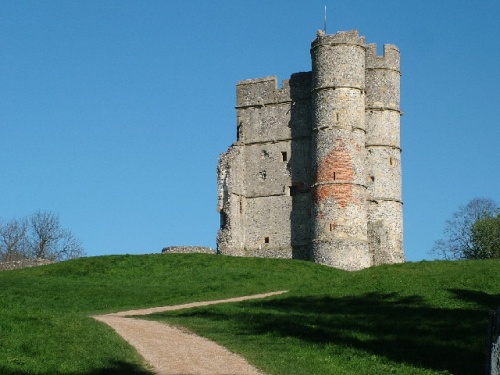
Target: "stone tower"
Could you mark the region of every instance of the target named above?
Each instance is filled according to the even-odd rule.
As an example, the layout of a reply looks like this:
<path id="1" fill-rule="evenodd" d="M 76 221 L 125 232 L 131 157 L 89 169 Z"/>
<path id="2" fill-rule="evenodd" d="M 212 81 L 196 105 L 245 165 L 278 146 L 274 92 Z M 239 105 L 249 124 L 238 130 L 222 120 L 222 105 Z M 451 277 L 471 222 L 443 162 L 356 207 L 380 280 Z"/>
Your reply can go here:
<path id="1" fill-rule="evenodd" d="M 368 237 L 374 264 L 397 263 L 404 261 L 403 249 L 403 222 L 401 180 L 400 115 L 400 54 L 398 48 L 392 45 L 384 45 L 384 56 L 376 56 L 376 45 L 368 44 L 366 51 L 366 144 L 367 154 L 366 165 L 367 169 L 368 205 Z"/>
<path id="2" fill-rule="evenodd" d="M 221 227 L 217 237 L 218 252 L 229 255 L 292 258 L 308 260 L 348 270 L 360 269 L 378 264 L 404 261 L 402 245 L 402 216 L 399 123 L 400 112 L 399 103 L 399 52 L 395 46 L 384 45 L 384 56 L 376 56 L 376 46 L 366 44 L 355 30 L 326 36 L 321 30 L 311 47 L 312 72 L 294 74 L 278 89 L 276 77 L 240 81 L 237 86 L 237 141 L 218 160 L 218 210 L 221 216 Z"/>
<path id="3" fill-rule="evenodd" d="M 312 188 L 312 226 L 313 230 L 312 249 L 312 260 L 346 269 L 351 268 L 351 264 L 357 264 L 356 268 L 364 268 L 371 265 L 367 236 L 366 168 L 365 145 L 366 141 L 365 118 L 365 41 L 354 31 L 327 36 L 320 33 L 312 45 L 313 82 L 311 96 L 313 115 L 312 149 L 313 159 L 312 167 L 315 172 Z"/>

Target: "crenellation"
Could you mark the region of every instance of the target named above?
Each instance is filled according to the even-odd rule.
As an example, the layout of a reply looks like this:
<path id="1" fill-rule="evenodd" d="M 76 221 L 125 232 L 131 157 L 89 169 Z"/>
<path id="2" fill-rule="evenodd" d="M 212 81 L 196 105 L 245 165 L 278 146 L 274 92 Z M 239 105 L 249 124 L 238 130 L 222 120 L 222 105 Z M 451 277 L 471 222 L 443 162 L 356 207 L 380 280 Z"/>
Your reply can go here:
<path id="1" fill-rule="evenodd" d="M 384 44 L 384 52 L 383 56 L 377 56 L 377 46 L 374 44 L 368 44 L 366 52 L 366 90 L 367 94 L 366 101 L 366 105 L 367 109 L 374 110 L 378 109 L 400 111 L 400 54 L 399 50 L 396 46 L 388 44 Z"/>
<path id="2" fill-rule="evenodd" d="M 383 44 L 383 55 L 381 56 L 377 55 L 377 44 L 366 44 L 366 69 L 383 69 L 394 70 L 400 74 L 400 52 L 398 48 L 394 45 L 390 44 Z"/>
<path id="3" fill-rule="evenodd" d="M 360 37 L 357 30 L 344 31 L 340 31 L 334 34 L 329 35 L 324 33 L 323 30 L 318 30 L 317 34 L 317 38 L 311 43 L 311 47 L 315 48 L 321 45 L 330 45 L 328 46 L 337 45 L 353 45 L 360 46 L 364 48 L 365 44 L 365 37 Z"/>
<path id="4" fill-rule="evenodd" d="M 290 93 L 290 87 L 289 80 L 284 80 L 283 83 L 282 88 L 278 88 L 276 76 L 265 77 L 265 78 L 245 80 L 238 82 L 237 87 L 237 101 L 236 108 L 255 107 L 259 107 L 291 102 Z"/>
<path id="5" fill-rule="evenodd" d="M 367 44 L 355 29 L 328 35 L 319 30 L 317 37 L 311 44 L 312 71 L 292 74 L 278 89 L 276 76 L 239 81 L 237 85 L 236 105 L 238 137 L 236 142 L 218 160 L 218 210 L 221 215 L 221 227 L 217 237 L 218 252 L 227 255 L 291 258 L 308 260 L 348 270 L 355 270 L 379 264 L 403 262 L 402 229 L 400 118 L 400 53 L 395 45 L 385 44 L 383 56 L 377 56 L 376 44 Z"/>

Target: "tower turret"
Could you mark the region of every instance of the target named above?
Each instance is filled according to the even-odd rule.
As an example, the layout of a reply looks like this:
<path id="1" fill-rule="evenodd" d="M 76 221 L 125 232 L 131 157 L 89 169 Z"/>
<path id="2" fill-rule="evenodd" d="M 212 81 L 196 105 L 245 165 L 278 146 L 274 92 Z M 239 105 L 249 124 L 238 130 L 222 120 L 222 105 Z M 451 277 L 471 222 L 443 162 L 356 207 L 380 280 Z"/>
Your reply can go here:
<path id="1" fill-rule="evenodd" d="M 368 213 L 368 234 L 370 250 L 375 264 L 404 262 L 403 247 L 401 176 L 400 119 L 400 54 L 398 48 L 392 45 L 384 45 L 384 56 L 377 56 L 376 45 L 370 43 L 367 47 L 366 56 L 366 129 L 367 133 L 366 144 L 367 153 Z"/>
<path id="2" fill-rule="evenodd" d="M 311 96 L 313 119 L 312 145 L 313 183 L 311 187 L 312 197 L 311 219 L 312 223 L 312 236 L 311 257 L 313 261 L 348 270 L 364 268 L 370 266 L 373 262 L 368 249 L 367 230 L 365 151 L 366 136 L 365 131 L 365 41 L 355 30 L 328 35 L 320 31 L 311 48 L 313 78 Z"/>

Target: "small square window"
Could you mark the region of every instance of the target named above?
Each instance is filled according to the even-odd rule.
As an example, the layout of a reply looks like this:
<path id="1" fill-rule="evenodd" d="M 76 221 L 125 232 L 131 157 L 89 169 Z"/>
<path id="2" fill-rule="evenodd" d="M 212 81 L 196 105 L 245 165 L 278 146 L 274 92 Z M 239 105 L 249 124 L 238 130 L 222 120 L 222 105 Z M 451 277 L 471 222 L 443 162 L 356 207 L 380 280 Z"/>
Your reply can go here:
<path id="1" fill-rule="evenodd" d="M 269 244 L 269 239 L 270 241 L 269 237 L 265 237 L 264 239 L 264 243 Z"/>
<path id="2" fill-rule="evenodd" d="M 282 157 L 282 161 L 285 162 L 289 161 L 288 160 L 287 152 L 281 152 Z"/>

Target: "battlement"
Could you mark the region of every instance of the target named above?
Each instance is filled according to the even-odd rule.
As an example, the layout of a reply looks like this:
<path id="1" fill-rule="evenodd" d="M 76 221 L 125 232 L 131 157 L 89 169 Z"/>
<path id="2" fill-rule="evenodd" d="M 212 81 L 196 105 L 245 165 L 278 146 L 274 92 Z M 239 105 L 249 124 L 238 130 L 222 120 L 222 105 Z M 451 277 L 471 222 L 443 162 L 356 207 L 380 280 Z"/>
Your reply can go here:
<path id="1" fill-rule="evenodd" d="M 291 78 L 282 81 L 282 88 L 278 88 L 276 75 L 263 78 L 244 80 L 237 82 L 236 108 L 254 106 L 263 106 L 275 103 L 281 103 L 304 99 L 310 96 L 311 73 L 309 72 L 291 74 Z"/>
<path id="2" fill-rule="evenodd" d="M 377 52 L 377 44 L 366 44 L 366 69 L 389 69 L 399 71 L 400 69 L 400 54 L 399 50 L 395 45 L 389 44 L 384 44 L 383 49 L 383 55 L 378 57 Z"/>
<path id="3" fill-rule="evenodd" d="M 330 35 L 325 34 L 323 30 L 318 30 L 317 34 L 317 38 L 311 43 L 311 50 L 321 45 L 337 45 L 341 44 L 350 45 L 358 45 L 364 47 L 365 45 L 365 37 L 360 37 L 357 30 L 345 31 L 341 31 L 334 34 Z"/>

